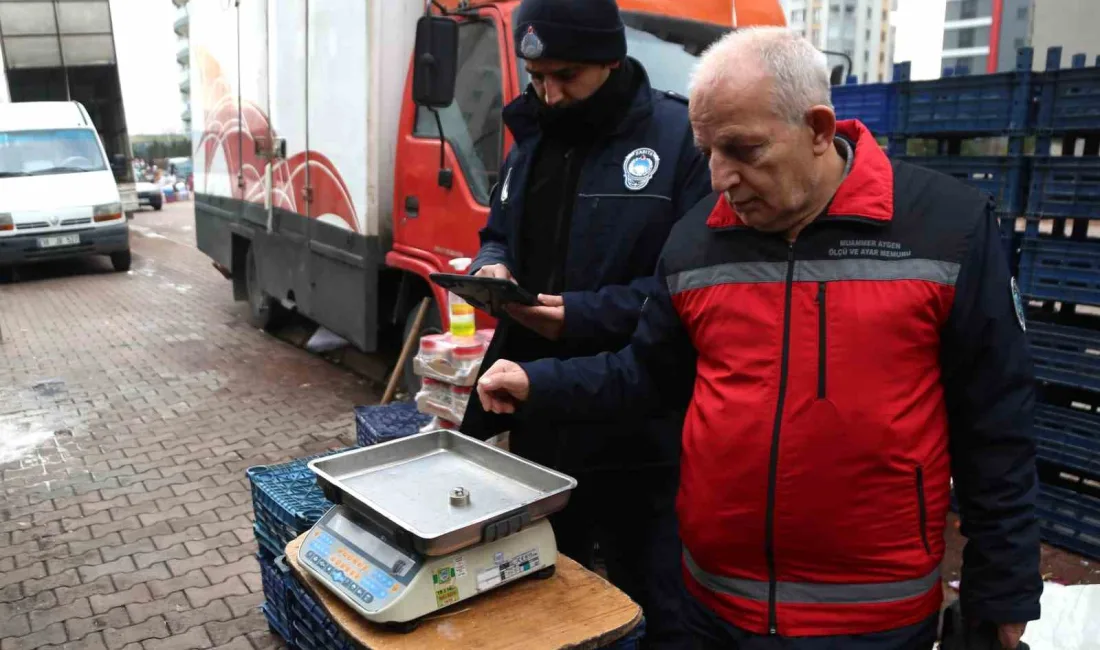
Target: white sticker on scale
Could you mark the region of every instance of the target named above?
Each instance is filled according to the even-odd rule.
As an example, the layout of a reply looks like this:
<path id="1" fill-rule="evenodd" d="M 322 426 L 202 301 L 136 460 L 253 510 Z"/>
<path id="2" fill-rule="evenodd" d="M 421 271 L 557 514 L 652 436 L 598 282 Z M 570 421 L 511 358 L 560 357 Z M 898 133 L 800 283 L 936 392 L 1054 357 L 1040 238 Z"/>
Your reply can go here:
<path id="1" fill-rule="evenodd" d="M 525 574 L 540 568 L 540 561 L 537 549 L 532 549 L 515 556 L 507 561 L 498 563 L 496 566 L 477 572 L 477 590 L 481 592 L 519 577 Z"/>
<path id="2" fill-rule="evenodd" d="M 453 558 L 455 572 L 456 578 L 462 578 L 467 575 L 467 571 L 464 556 L 460 555 Z"/>

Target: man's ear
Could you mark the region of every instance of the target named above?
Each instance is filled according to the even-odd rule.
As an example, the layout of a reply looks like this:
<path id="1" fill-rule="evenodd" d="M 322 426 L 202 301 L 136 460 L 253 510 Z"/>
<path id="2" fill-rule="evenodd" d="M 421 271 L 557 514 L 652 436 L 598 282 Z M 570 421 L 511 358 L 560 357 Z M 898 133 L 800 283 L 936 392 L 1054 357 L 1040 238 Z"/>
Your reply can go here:
<path id="1" fill-rule="evenodd" d="M 811 108 L 806 115 L 806 121 L 813 134 L 813 147 L 816 155 L 824 155 L 833 145 L 836 132 L 836 114 L 829 106 L 818 105 Z"/>
<path id="2" fill-rule="evenodd" d="M 622 63 L 621 61 L 616 61 L 607 65 L 608 68 L 613 70 L 618 68 L 621 67 Z"/>

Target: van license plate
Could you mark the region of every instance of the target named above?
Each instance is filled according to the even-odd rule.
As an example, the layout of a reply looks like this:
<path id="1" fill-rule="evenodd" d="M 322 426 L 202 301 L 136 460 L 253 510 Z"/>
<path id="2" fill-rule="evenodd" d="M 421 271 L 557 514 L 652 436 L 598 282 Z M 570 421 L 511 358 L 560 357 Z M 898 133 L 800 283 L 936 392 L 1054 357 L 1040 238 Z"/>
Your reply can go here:
<path id="1" fill-rule="evenodd" d="M 66 235 L 51 237 L 43 237 L 38 239 L 38 244 L 40 248 L 48 248 L 72 245 L 76 245 L 80 243 L 80 236 L 76 234 L 72 235 Z"/>

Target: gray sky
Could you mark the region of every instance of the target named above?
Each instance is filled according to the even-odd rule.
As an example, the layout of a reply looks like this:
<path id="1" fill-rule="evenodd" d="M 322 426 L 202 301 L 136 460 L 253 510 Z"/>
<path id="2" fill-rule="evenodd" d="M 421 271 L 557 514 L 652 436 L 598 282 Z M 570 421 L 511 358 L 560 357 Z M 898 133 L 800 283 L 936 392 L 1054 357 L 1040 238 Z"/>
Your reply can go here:
<path id="1" fill-rule="evenodd" d="M 169 0 L 110 0 L 123 97 L 130 135 L 182 132 L 181 112 L 183 107 L 179 89 L 180 69 L 175 57 L 179 44 L 173 28 L 177 7 Z"/>
<path id="2" fill-rule="evenodd" d="M 946 0 L 899 0 L 897 11 L 893 13 L 892 24 L 896 27 L 895 46 L 895 63 L 911 61 L 911 78 L 915 80 L 924 79 L 936 79 L 940 77 L 943 31 L 945 16 Z"/>

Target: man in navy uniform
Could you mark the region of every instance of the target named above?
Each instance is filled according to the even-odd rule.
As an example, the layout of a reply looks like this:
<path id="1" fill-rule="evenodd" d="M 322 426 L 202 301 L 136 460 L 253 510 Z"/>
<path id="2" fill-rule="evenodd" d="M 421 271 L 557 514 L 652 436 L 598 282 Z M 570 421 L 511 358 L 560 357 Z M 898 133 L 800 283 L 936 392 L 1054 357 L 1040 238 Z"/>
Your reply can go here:
<path id="1" fill-rule="evenodd" d="M 706 160 L 694 146 L 685 98 L 652 89 L 642 64 L 627 56 L 625 29 L 614 0 L 525 0 L 516 13 L 514 42 L 532 83 L 523 95 L 504 109 L 504 118 L 516 141 L 501 170 L 487 226 L 481 231 L 481 249 L 470 270 L 475 275 L 511 279 L 540 297 L 540 306 L 513 309 L 499 325 L 483 367 L 500 358 L 531 360 L 547 357 L 564 359 L 615 350 L 628 343 L 645 300 L 655 291 L 653 272 L 662 246 L 676 219 L 711 191 Z M 482 438 L 509 430 L 512 452 L 574 476 L 579 482 L 567 508 L 551 518 L 561 552 L 590 567 L 597 544 L 611 580 L 643 607 L 647 622 L 647 647 L 679 647 L 682 643 L 680 546 L 674 508 L 683 412 L 671 409 L 650 417 L 614 423 L 571 422 L 567 426 L 548 417 L 536 422 L 521 422 L 487 413 L 471 399 L 461 431 Z"/>

